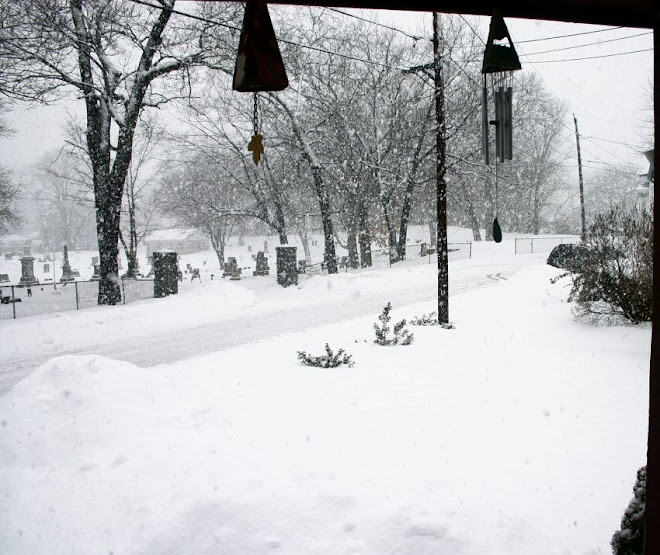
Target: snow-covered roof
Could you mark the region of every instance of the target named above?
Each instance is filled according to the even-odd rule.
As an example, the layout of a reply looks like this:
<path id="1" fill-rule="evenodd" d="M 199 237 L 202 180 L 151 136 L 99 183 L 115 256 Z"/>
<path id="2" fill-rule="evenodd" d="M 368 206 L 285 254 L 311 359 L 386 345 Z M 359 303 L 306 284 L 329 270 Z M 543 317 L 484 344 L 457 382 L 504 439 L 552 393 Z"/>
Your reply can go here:
<path id="1" fill-rule="evenodd" d="M 145 237 L 145 242 L 168 241 L 184 241 L 190 239 L 200 239 L 204 237 L 202 235 L 198 230 L 194 229 L 172 228 L 174 229 L 168 229 L 156 230 Z"/>
<path id="2" fill-rule="evenodd" d="M 26 242 L 28 241 L 28 237 L 16 234 L 9 234 L 11 235 L 6 235 L 0 236 L 0 242 L 5 243 L 13 243 Z"/>

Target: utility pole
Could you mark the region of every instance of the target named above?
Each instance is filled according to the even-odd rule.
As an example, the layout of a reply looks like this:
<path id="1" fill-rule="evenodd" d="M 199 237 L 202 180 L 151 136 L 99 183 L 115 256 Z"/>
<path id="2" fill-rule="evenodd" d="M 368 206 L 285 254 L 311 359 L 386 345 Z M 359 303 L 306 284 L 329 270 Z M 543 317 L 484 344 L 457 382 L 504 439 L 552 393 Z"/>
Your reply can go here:
<path id="1" fill-rule="evenodd" d="M 438 322 L 442 325 L 449 325 L 448 278 L 448 250 L 447 227 L 447 198 L 445 178 L 446 168 L 446 130 L 444 104 L 444 91 L 442 59 L 442 35 L 440 14 L 433 11 L 434 90 L 437 127 L 436 134 L 436 173 L 437 245 L 438 303 Z"/>
<path id="2" fill-rule="evenodd" d="M 586 221 L 584 197 L 583 177 L 582 170 L 581 154 L 579 138 L 578 125 L 577 119 L 574 113 L 574 119 L 576 138 L 578 164 L 579 184 L 579 188 L 581 212 L 581 239 L 584 243 L 586 239 Z"/>

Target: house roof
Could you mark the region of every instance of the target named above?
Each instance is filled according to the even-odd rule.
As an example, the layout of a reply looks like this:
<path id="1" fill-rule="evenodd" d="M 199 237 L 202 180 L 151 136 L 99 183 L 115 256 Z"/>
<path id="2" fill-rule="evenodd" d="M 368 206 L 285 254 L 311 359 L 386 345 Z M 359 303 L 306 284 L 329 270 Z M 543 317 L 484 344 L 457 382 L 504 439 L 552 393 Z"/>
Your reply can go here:
<path id="1" fill-rule="evenodd" d="M 174 229 L 167 229 L 157 230 L 146 236 L 144 240 L 147 242 L 166 242 L 183 241 L 193 239 L 203 239 L 202 235 L 198 230 L 194 229 L 172 228 Z"/>

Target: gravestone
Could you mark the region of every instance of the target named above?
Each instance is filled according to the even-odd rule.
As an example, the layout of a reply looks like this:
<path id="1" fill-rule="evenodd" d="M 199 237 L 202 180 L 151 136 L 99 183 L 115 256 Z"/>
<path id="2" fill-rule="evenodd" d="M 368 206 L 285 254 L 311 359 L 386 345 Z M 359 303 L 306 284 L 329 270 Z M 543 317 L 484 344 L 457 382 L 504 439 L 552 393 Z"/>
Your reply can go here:
<path id="1" fill-rule="evenodd" d="M 59 283 L 64 283 L 74 281 L 74 276 L 69 262 L 68 255 L 68 249 L 65 244 L 63 247 L 63 257 L 62 272 L 62 276 Z"/>
<path id="2" fill-rule="evenodd" d="M 9 274 L 0 274 L 0 283 L 9 282 Z"/>
<path id="3" fill-rule="evenodd" d="M 43 266 L 43 273 L 49 273 L 50 271 L 50 264 L 48 263 L 44 263 Z"/>
<path id="4" fill-rule="evenodd" d="M 422 244 L 421 242 L 421 249 L 420 256 L 423 257 L 429 256 L 428 255 L 428 247 L 427 243 L 423 242 Z"/>
<path id="5" fill-rule="evenodd" d="M 22 275 L 19 281 L 19 285 L 25 285 L 29 286 L 38 284 L 39 283 L 34 274 L 34 270 L 33 266 L 34 262 L 34 257 L 30 256 L 26 256 L 20 258 L 22 268 Z"/>
<path id="6" fill-rule="evenodd" d="M 238 267 L 237 259 L 234 257 L 228 257 L 227 262 L 224 263 L 223 278 L 229 276 L 231 279 L 235 275 L 240 275 L 240 270 Z"/>
<path id="7" fill-rule="evenodd" d="M 256 257 L 256 261 L 255 270 L 253 273 L 254 276 L 265 276 L 269 274 L 269 269 L 268 260 L 262 251 L 258 251 Z"/>
<path id="8" fill-rule="evenodd" d="M 153 252 L 154 288 L 154 297 L 159 298 L 178 293 L 178 264 L 177 253 L 174 251 Z"/>
<path id="9" fill-rule="evenodd" d="M 277 283 L 285 287 L 292 285 L 296 285 L 298 282 L 297 263 L 297 247 L 293 246 L 280 246 L 276 248 L 276 257 Z"/>
<path id="10" fill-rule="evenodd" d="M 100 280 L 100 264 L 96 263 L 94 264 L 93 265 L 93 274 L 91 278 L 92 281 L 96 281 Z"/>

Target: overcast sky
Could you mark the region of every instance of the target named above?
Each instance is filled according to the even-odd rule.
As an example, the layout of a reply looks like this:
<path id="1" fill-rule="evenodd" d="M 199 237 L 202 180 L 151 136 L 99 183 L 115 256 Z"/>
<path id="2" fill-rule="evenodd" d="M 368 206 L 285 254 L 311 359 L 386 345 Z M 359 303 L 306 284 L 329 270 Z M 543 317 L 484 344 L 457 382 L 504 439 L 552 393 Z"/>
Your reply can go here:
<path id="1" fill-rule="evenodd" d="M 570 104 L 570 112 L 562 134 L 564 143 L 574 145 L 575 139 L 572 114 L 577 116 L 580 130 L 583 162 L 587 170 L 613 163 L 631 162 L 645 172 L 647 164 L 640 152 L 648 146 L 643 137 L 652 123 L 652 111 L 648 111 L 652 101 L 653 36 L 651 31 L 643 29 L 613 29 L 600 26 L 582 25 L 508 18 L 506 22 L 525 71 L 535 71 L 555 95 Z M 65 119 L 65 109 L 82 114 L 82 102 L 73 101 L 66 105 L 51 107 L 35 106 L 17 108 L 9 117 L 17 132 L 12 138 L 0 140 L 0 163 L 13 168 L 21 175 L 48 152 L 61 147 L 63 138 L 62 125 Z M 377 14 L 379 21 L 409 31 L 415 30 L 431 37 L 431 14 L 407 13 L 383 11 Z M 487 38 L 489 18 L 468 17 L 469 21 L 484 42 Z M 369 17 L 376 12 L 351 11 Z M 551 38 L 576 33 L 589 33 L 571 37 Z M 640 50 L 636 53 L 617 55 Z"/>

